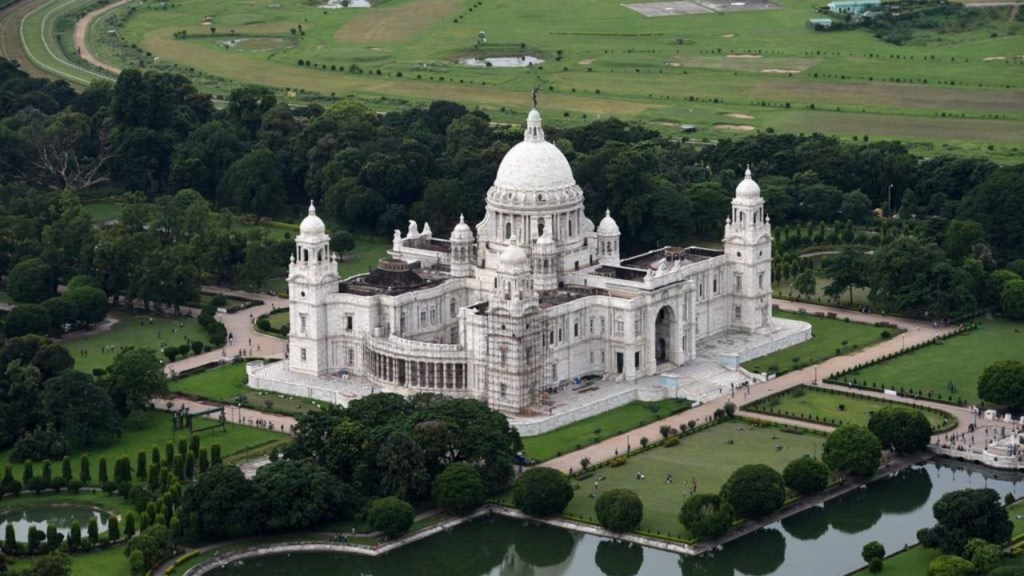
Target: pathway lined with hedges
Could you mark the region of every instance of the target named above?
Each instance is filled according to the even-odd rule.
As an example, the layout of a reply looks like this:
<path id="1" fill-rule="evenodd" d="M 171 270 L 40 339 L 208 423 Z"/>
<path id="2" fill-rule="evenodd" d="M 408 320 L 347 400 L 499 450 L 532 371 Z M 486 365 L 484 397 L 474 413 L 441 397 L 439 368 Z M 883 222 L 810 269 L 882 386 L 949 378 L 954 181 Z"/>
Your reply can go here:
<path id="1" fill-rule="evenodd" d="M 736 392 L 733 396 L 725 395 L 700 406 L 611 438 L 546 462 L 542 465 L 566 472 L 579 469 L 581 459 L 588 458 L 593 463 L 603 462 L 626 450 L 628 438 L 630 448 L 639 448 L 639 438 L 646 437 L 652 441 L 660 438 L 659 428 L 664 425 L 680 428 L 692 419 L 700 423 L 713 417 L 715 410 L 722 409 L 729 400 L 738 406 L 755 402 L 773 394 L 803 384 L 811 384 L 816 376 L 821 381 L 835 374 L 955 332 L 956 326 L 935 329 L 930 322 L 776 299 L 774 303 L 782 310 L 798 312 L 802 309 L 808 314 L 823 313 L 834 313 L 838 319 L 848 318 L 853 321 L 871 324 L 886 322 L 896 325 L 907 332 L 890 339 L 859 350 L 852 354 L 834 357 L 824 362 L 801 369 Z M 932 407 L 951 413 L 958 418 L 958 426 L 950 433 L 965 433 L 969 424 L 973 422 L 973 414 L 969 409 L 904 397 L 886 396 L 885 398 L 897 402 Z M 829 387 L 870 396 L 871 392 L 847 387 L 821 384 L 822 387 Z M 737 414 L 748 418 L 768 420 L 767 415 L 739 410 Z M 807 423 L 786 419 L 787 424 L 803 426 Z"/>

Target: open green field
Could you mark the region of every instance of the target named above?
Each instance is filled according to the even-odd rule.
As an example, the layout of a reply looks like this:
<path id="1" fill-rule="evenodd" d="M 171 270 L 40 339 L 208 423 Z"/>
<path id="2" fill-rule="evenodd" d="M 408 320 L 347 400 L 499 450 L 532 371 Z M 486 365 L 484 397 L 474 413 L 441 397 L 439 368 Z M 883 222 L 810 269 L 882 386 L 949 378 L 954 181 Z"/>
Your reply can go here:
<path id="1" fill-rule="evenodd" d="M 844 381 L 855 379 L 860 383 L 874 383 L 881 387 L 892 389 L 911 389 L 926 396 L 930 394 L 943 399 L 974 404 L 979 402 L 977 395 L 977 381 L 984 369 L 993 362 L 1001 360 L 1021 359 L 1024 355 L 1024 322 L 1015 322 L 999 319 L 981 319 L 979 328 L 964 334 L 843 376 Z M 948 386 L 951 381 L 955 386 L 955 391 L 951 393 Z"/>
<path id="2" fill-rule="evenodd" d="M 121 218 L 124 211 L 124 204 L 112 202 L 90 202 L 82 205 L 82 210 L 88 215 L 94 223 L 102 223 Z"/>
<path id="3" fill-rule="evenodd" d="M 108 317 L 108 321 L 117 320 L 115 324 L 109 329 L 86 336 L 73 335 L 71 339 L 60 340 L 60 344 L 69 350 L 75 360 L 75 369 L 89 373 L 95 368 L 107 368 L 113 361 L 122 347 L 130 346 L 153 349 L 159 351 L 169 345 L 180 346 L 186 342 L 186 337 L 192 340 L 208 341 L 208 335 L 194 319 L 183 318 L 179 320 L 153 316 L 150 324 L 150 316 L 123 312 L 112 312 Z M 104 346 L 113 346 L 112 350 L 104 351 Z M 167 359 L 160 355 L 161 360 Z"/>
<path id="4" fill-rule="evenodd" d="M 184 378 L 171 381 L 168 388 L 172 392 L 212 400 L 218 402 L 237 405 L 239 397 L 245 396 L 244 406 L 259 410 L 270 410 L 296 415 L 320 409 L 312 400 L 268 393 L 250 389 L 246 385 L 247 378 L 244 363 L 236 363 L 209 370 Z M 268 401 L 272 403 L 268 408 Z"/>
<path id="5" fill-rule="evenodd" d="M 112 473 L 115 460 L 121 456 L 130 456 L 133 468 L 138 450 L 145 450 L 148 455 L 154 444 L 162 450 L 166 442 L 190 437 L 187 432 L 172 432 L 169 412 L 145 412 L 135 421 L 136 427 L 126 426 L 120 439 L 108 446 L 95 446 L 87 449 L 75 450 L 70 456 L 72 461 L 74 476 L 78 478 L 79 460 L 82 454 L 89 454 L 92 471 L 93 482 L 97 482 L 99 459 L 103 457 L 107 459 L 108 470 Z M 287 440 L 287 435 L 260 429 L 231 424 L 227 424 L 226 431 L 210 430 L 201 433 L 202 445 L 208 447 L 215 442 L 222 446 L 222 455 L 226 459 L 230 456 L 258 446 Z M 21 479 L 23 463 L 12 463 L 15 479 Z M 0 451 L 0 462 L 10 462 L 9 451 Z M 34 466 L 36 474 L 41 473 L 41 463 L 36 462 Z M 55 473 L 60 474 L 60 464 L 59 459 L 54 465 Z M 198 427 L 215 421 L 200 420 Z"/>
<path id="6" fill-rule="evenodd" d="M 782 415 L 789 415 L 835 425 L 852 424 L 867 425 L 872 414 L 885 407 L 899 404 L 861 395 L 851 396 L 834 392 L 828 389 L 800 386 L 744 407 L 745 409 Z M 934 429 L 939 429 L 955 423 L 955 418 L 947 413 L 927 409 L 922 410 Z"/>
<path id="7" fill-rule="evenodd" d="M 547 118 L 575 124 L 610 115 L 638 120 L 677 135 L 681 124 L 697 125 L 693 138 L 715 140 L 768 129 L 904 140 L 925 156 L 941 153 L 979 155 L 1015 162 L 1024 140 L 1024 65 L 1015 60 L 1020 23 L 994 17 L 984 28 L 959 33 L 929 34 L 902 46 L 885 43 L 865 30 L 819 33 L 804 27 L 819 1 L 780 0 L 778 9 L 649 18 L 618 3 L 599 0 L 564 0 L 555 7 L 546 0 L 436 0 L 390 0 L 368 9 L 324 10 L 300 0 L 258 5 L 246 0 L 185 0 L 175 3 L 133 2 L 98 17 L 89 28 L 87 42 L 92 52 L 107 63 L 122 67 L 140 64 L 187 74 L 203 88 L 220 95 L 245 82 L 275 87 L 281 99 L 303 102 L 353 95 L 382 110 L 443 98 L 486 108 L 497 121 L 521 121 L 532 86 L 540 86 Z M 44 13 L 81 11 L 92 0 L 75 0 L 36 12 L 25 23 L 33 37 L 28 49 L 40 59 L 52 59 L 38 38 Z M 534 56 L 545 62 L 528 67 L 468 66 L 461 59 Z M 92 68 L 67 47 L 55 57 L 67 61 L 70 76 Z M 479 31 L 486 32 L 486 43 L 477 45 Z"/>
<path id="8" fill-rule="evenodd" d="M 667 448 L 661 446 L 631 457 L 625 465 L 613 468 L 605 467 L 598 470 L 593 477 L 579 482 L 580 487 L 564 513 L 586 519 L 595 517 L 594 506 L 596 499 L 589 496 L 616 488 L 627 488 L 636 492 L 644 503 L 644 516 L 640 529 L 686 539 L 691 538 L 677 519 L 680 508 L 690 493 L 692 483 L 695 478 L 699 492 L 717 492 L 734 470 L 746 464 L 763 463 L 781 471 L 789 462 L 803 455 L 820 454 L 824 436 L 811 433 L 799 434 L 787 433 L 776 427 L 752 427 L 748 422 L 732 420 L 680 439 L 679 445 Z M 601 475 L 606 477 L 595 490 L 594 482 Z M 637 480 L 637 472 L 646 475 L 646 480 Z M 669 474 L 673 475 L 673 484 L 665 483 Z"/>
<path id="9" fill-rule="evenodd" d="M 72 555 L 72 575 L 77 576 L 131 576 L 130 566 L 123 547 L 119 546 L 114 548 L 105 549 L 87 553 Z M 31 558 L 21 558 L 11 562 L 10 566 L 12 573 L 18 574 L 27 570 L 31 567 Z"/>
<path id="10" fill-rule="evenodd" d="M 788 371 L 821 362 L 837 355 L 846 354 L 876 343 L 882 340 L 882 334 L 886 329 L 865 324 L 821 317 L 811 314 L 802 314 L 778 310 L 773 312 L 775 317 L 803 321 L 812 325 L 813 338 L 806 342 L 769 355 L 746 362 L 743 367 L 753 372 L 776 372 L 782 370 Z M 891 334 L 895 334 L 894 329 L 887 329 Z"/>
<path id="11" fill-rule="evenodd" d="M 539 461 L 545 461 L 565 453 L 571 452 L 586 446 L 667 417 L 675 411 L 689 407 L 689 401 L 672 399 L 658 402 L 633 402 L 601 414 L 571 424 L 541 435 L 523 438 L 525 457 Z M 636 441 L 639 446 L 639 436 Z"/>
<path id="12" fill-rule="evenodd" d="M 290 314 L 288 309 L 283 309 L 268 315 L 267 318 L 272 328 L 279 330 L 289 323 Z"/>
<path id="13" fill-rule="evenodd" d="M 825 305 L 835 305 L 836 303 L 824 295 L 824 289 L 832 283 L 832 279 L 818 276 L 816 280 L 816 289 L 814 294 L 806 296 L 799 294 L 793 287 L 793 278 L 781 280 L 773 284 L 773 296 L 780 298 L 818 303 Z M 868 305 L 869 288 L 853 288 L 853 301 L 851 305 L 849 290 L 846 292 L 838 304 L 844 307 Z"/>

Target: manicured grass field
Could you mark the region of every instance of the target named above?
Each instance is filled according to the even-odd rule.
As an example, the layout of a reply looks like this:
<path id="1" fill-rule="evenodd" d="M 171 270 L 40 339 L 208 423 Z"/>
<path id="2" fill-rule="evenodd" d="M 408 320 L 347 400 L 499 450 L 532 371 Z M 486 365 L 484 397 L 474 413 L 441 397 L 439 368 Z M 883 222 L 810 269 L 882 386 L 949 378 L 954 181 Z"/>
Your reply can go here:
<path id="1" fill-rule="evenodd" d="M 773 285 L 773 296 L 781 298 L 805 301 L 826 305 L 834 305 L 835 302 L 824 296 L 824 288 L 833 283 L 830 278 L 817 277 L 815 294 L 807 296 L 799 294 L 792 286 L 793 279 L 782 280 Z M 854 288 L 852 306 L 867 305 L 869 290 L 865 288 Z M 846 307 L 851 306 L 849 292 L 847 291 L 840 300 L 839 305 Z"/>
<path id="2" fill-rule="evenodd" d="M 124 546 L 119 546 L 113 548 L 105 549 L 92 552 L 72 555 L 72 575 L 77 576 L 131 576 L 130 564 L 124 554 Z M 16 563 L 12 563 L 11 568 L 12 572 L 16 574 L 26 571 L 31 567 L 32 558 L 19 558 Z"/>
<path id="3" fill-rule="evenodd" d="M 887 330 L 894 336 L 897 330 L 881 328 L 865 324 L 821 317 L 810 314 L 801 314 L 778 310 L 774 312 L 774 317 L 803 321 L 812 325 L 813 338 L 806 342 L 745 363 L 743 367 L 756 373 L 767 372 L 787 371 L 822 362 L 834 356 L 849 353 L 882 340 L 882 332 Z"/>
<path id="4" fill-rule="evenodd" d="M 270 314 L 267 318 L 271 327 L 275 329 L 280 329 L 289 323 L 290 314 L 288 309 L 284 309 Z"/>
<path id="5" fill-rule="evenodd" d="M 85 453 L 89 454 L 92 471 L 93 483 L 97 483 L 99 460 L 102 456 L 106 458 L 109 472 L 113 474 L 113 466 L 116 458 L 125 455 L 130 457 L 134 470 L 136 454 L 140 450 L 146 450 L 147 456 L 154 445 L 162 450 L 166 442 L 189 437 L 187 432 L 172 432 L 170 413 L 158 412 L 146 412 L 134 421 L 136 426 L 126 426 L 121 437 L 112 445 L 75 450 L 71 455 L 74 477 L 78 477 L 80 456 Z M 210 430 L 201 433 L 203 447 L 208 447 L 214 443 L 219 443 L 222 448 L 222 456 L 226 459 L 230 456 L 258 446 L 287 440 L 287 435 L 260 429 L 231 424 L 227 424 L 226 431 Z M 15 479 L 21 479 L 23 463 L 12 463 Z M 0 451 L 0 462 L 10 462 L 10 450 Z M 193 425 L 198 428 L 215 421 L 203 419 Z M 41 474 L 41 462 L 35 462 L 34 467 L 36 474 Z M 60 460 L 53 463 L 56 475 L 60 473 Z"/>
<path id="6" fill-rule="evenodd" d="M 186 343 L 186 339 L 208 342 L 208 335 L 194 318 L 171 319 L 119 311 L 110 313 L 108 321 L 112 319 L 118 321 L 112 328 L 92 335 L 61 340 L 60 344 L 67 348 L 75 359 L 77 370 L 89 373 L 95 368 L 107 368 L 113 361 L 122 347 L 132 346 L 157 350 L 161 360 L 167 360 L 160 352 L 165 346 L 179 346 Z M 112 350 L 104 351 L 104 346 L 113 346 Z M 83 357 L 82 350 L 86 352 Z"/>
<path id="7" fill-rule="evenodd" d="M 0 510 L 15 510 L 26 508 L 66 505 L 90 506 L 121 515 L 134 509 L 126 499 L 117 495 L 109 496 L 103 493 L 81 492 L 77 495 L 64 492 L 57 494 L 44 494 L 37 496 L 31 492 L 23 491 L 19 497 L 6 496 L 0 503 Z"/>
<path id="8" fill-rule="evenodd" d="M 352 251 L 343 254 L 343 261 L 339 262 L 338 273 L 342 279 L 355 275 L 367 273 L 371 268 L 375 267 L 380 259 L 388 257 L 387 251 L 391 248 L 390 242 L 376 238 L 358 238 Z"/>
<path id="9" fill-rule="evenodd" d="M 258 6 L 244 0 L 226 0 L 213 6 L 199 0 L 184 0 L 166 8 L 142 3 L 122 26 L 120 20 L 130 8 L 119 8 L 101 17 L 90 27 L 88 43 L 99 57 L 122 67 L 157 56 L 148 66 L 187 73 L 205 89 L 221 94 L 242 83 L 255 82 L 273 87 L 283 100 L 330 100 L 337 95 L 354 95 L 381 109 L 442 98 L 485 108 L 498 122 L 521 121 L 532 86 L 541 85 L 547 117 L 575 124 L 611 115 L 644 121 L 676 135 L 682 123 L 698 126 L 694 138 L 715 140 L 767 129 L 900 139 L 922 145 L 921 153 L 934 154 L 938 142 L 945 152 L 1013 158 L 1024 139 L 1017 125 L 1024 119 L 1018 106 L 1024 70 L 1013 62 L 1016 24 L 997 17 L 987 29 L 937 35 L 900 46 L 884 43 L 865 30 L 817 33 L 804 26 L 817 3 L 810 0 L 780 0 L 780 9 L 649 18 L 613 2 L 567 0 L 556 7 L 545 0 L 494 0 L 475 6 L 475 0 L 391 0 L 369 9 L 323 10 L 298 0 Z M 460 57 L 537 56 L 545 61 L 530 68 L 471 67 L 459 64 Z M 89 0 L 81 0 L 61 10 L 78 11 Z M 487 44 L 476 44 L 479 30 L 487 32 Z M 226 50 L 225 41 L 248 39 Z"/>
<path id="10" fill-rule="evenodd" d="M 977 390 L 977 381 L 984 369 L 993 362 L 1000 360 L 1021 359 L 1024 355 L 1024 322 L 1015 322 L 999 319 L 981 319 L 979 328 L 881 363 L 873 365 L 842 377 L 846 380 L 855 379 L 859 382 L 875 383 L 880 387 L 892 389 L 911 389 L 926 396 L 930 393 L 945 400 L 960 400 L 970 404 L 978 403 Z M 955 392 L 950 392 L 948 382 L 953 382 L 956 388 Z"/>
<path id="11" fill-rule="evenodd" d="M 669 416 L 675 410 L 689 408 L 689 401 L 672 399 L 659 402 L 633 402 L 605 413 L 582 420 L 541 435 L 523 438 L 525 457 L 539 461 L 544 461 L 628 431 Z M 639 446 L 639 437 L 635 442 Z"/>
<path id="12" fill-rule="evenodd" d="M 228 404 L 237 404 L 238 397 L 243 396 L 247 399 L 242 405 L 258 410 L 268 410 L 267 401 L 272 402 L 270 409 L 291 414 L 300 414 L 320 409 L 312 400 L 275 394 L 265 393 L 248 388 L 245 384 L 246 380 L 245 363 L 236 363 L 203 372 L 170 382 L 169 387 L 171 392 L 194 396 Z"/>
<path id="13" fill-rule="evenodd" d="M 589 519 L 595 518 L 594 505 L 601 492 L 616 488 L 626 488 L 637 492 L 644 504 L 644 515 L 640 530 L 686 539 L 691 537 L 677 519 L 680 508 L 690 494 L 693 478 L 697 481 L 698 492 L 717 492 L 734 470 L 746 464 L 763 463 L 781 471 L 789 462 L 801 456 L 821 453 L 824 436 L 811 433 L 799 434 L 787 433 L 776 427 L 753 427 L 748 422 L 733 420 L 682 438 L 678 446 L 666 448 L 661 446 L 631 457 L 625 465 L 618 467 L 605 467 L 596 471 L 593 477 L 579 482 L 580 486 L 565 512 L 569 515 Z M 606 477 L 595 490 L 594 483 L 601 475 Z M 646 475 L 646 480 L 637 480 L 637 472 Z M 673 484 L 666 484 L 668 474 L 673 475 Z"/>
<path id="14" fill-rule="evenodd" d="M 101 223 L 120 218 L 124 211 L 124 205 L 112 202 L 91 202 L 82 205 L 82 211 L 89 215 L 94 223 Z"/>
<path id="15" fill-rule="evenodd" d="M 769 412 L 775 414 L 796 416 L 835 425 L 852 424 L 867 425 L 871 414 L 885 407 L 899 404 L 861 395 L 852 396 L 833 392 L 827 389 L 801 386 L 745 407 L 746 409 Z M 922 410 L 935 430 L 955 422 L 954 417 L 946 413 L 926 409 Z"/>

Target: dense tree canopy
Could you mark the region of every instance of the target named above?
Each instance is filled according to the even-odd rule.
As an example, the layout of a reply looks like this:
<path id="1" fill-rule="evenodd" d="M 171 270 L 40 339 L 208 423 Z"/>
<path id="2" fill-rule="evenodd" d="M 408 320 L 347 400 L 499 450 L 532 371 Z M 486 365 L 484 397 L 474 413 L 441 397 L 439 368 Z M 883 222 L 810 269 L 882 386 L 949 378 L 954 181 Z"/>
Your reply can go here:
<path id="1" fill-rule="evenodd" d="M 680 511 L 679 520 L 687 530 L 697 538 L 715 538 L 723 534 L 731 527 L 735 515 L 731 505 L 716 494 L 694 494 L 685 501 Z"/>
<path id="2" fill-rule="evenodd" d="M 435 478 L 432 491 L 433 500 L 439 506 L 450 512 L 457 514 L 466 514 L 474 510 L 483 504 L 486 494 L 484 485 L 479 473 L 470 463 L 458 462 L 449 466 Z"/>
<path id="3" fill-rule="evenodd" d="M 414 518 L 414 509 L 408 502 L 392 496 L 376 500 L 370 503 L 367 520 L 374 529 L 383 533 L 388 537 L 393 537 L 407 531 L 412 525 Z"/>
<path id="4" fill-rule="evenodd" d="M 888 406 L 871 415 L 867 428 L 877 437 L 882 446 L 893 450 L 899 454 L 907 454 L 925 449 L 930 442 L 931 432 L 931 425 L 924 413 L 919 410 L 904 406 Z"/>
<path id="5" fill-rule="evenodd" d="M 824 445 L 822 459 L 825 464 L 833 471 L 860 476 L 870 476 L 877 470 L 880 464 L 882 447 L 880 441 L 868 428 L 858 425 L 843 425 L 830 433 Z"/>
<path id="6" fill-rule="evenodd" d="M 768 515 L 781 508 L 785 500 L 785 487 L 783 478 L 775 469 L 763 464 L 750 464 L 741 467 L 734 471 L 723 485 L 720 494 L 722 498 L 732 506 L 737 516 L 749 519 L 757 519 Z"/>
<path id="7" fill-rule="evenodd" d="M 642 521 L 644 508 L 642 502 L 637 494 L 631 490 L 619 488 L 610 490 L 600 494 L 595 503 L 595 512 L 598 522 L 605 528 L 614 532 L 628 532 L 636 530 Z"/>
<path id="8" fill-rule="evenodd" d="M 567 476 L 557 470 L 543 467 L 535 467 L 526 471 L 518 477 L 513 488 L 513 500 L 516 506 L 528 514 L 535 516 L 548 516 L 561 513 L 573 498 L 573 489 Z"/>
<path id="9" fill-rule="evenodd" d="M 1013 527 L 996 491 L 988 488 L 981 489 L 964 489 L 944 494 L 933 506 L 933 513 L 937 522 L 936 526 L 918 531 L 918 538 L 923 546 L 940 549 L 947 554 L 962 554 L 971 538 L 979 538 L 988 542 L 1002 544 L 1008 541 L 1012 533 Z"/>
<path id="10" fill-rule="evenodd" d="M 804 495 L 813 494 L 821 491 L 827 486 L 829 473 L 827 466 L 821 461 L 806 455 L 789 463 L 783 470 L 783 477 L 785 485 L 799 494 Z"/>
<path id="11" fill-rule="evenodd" d="M 978 380 L 978 396 L 983 400 L 998 406 L 1003 406 L 1011 410 L 1017 410 L 1024 405 L 1024 362 L 1015 360 L 1002 360 L 994 363 L 985 368 Z"/>
<path id="12" fill-rule="evenodd" d="M 274 531 L 300 529 L 343 516 L 352 505 L 342 482 L 322 467 L 309 460 L 282 460 L 270 464 L 259 469 L 254 479 L 253 486 L 258 493 L 267 528 Z"/>

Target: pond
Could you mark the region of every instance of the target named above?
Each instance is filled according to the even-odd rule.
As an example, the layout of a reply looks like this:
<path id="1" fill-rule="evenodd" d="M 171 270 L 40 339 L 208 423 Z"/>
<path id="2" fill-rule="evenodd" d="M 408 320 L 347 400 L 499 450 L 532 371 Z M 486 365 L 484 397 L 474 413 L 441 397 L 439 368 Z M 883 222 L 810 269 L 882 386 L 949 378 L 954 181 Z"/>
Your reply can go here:
<path id="1" fill-rule="evenodd" d="M 529 574 L 579 576 L 598 574 L 617 576 L 677 574 L 695 576 L 844 574 L 864 565 L 859 553 L 864 543 L 878 539 L 892 552 L 915 542 L 917 529 L 934 524 L 931 505 L 946 492 L 963 488 L 991 487 L 1001 494 L 1014 491 L 1023 477 L 939 460 L 913 468 L 832 501 L 769 526 L 703 557 L 687 557 L 554 528 L 500 518 L 478 521 L 426 539 L 376 559 L 336 554 L 291 554 L 242 561 L 214 572 L 215 576 L 283 575 L 287 574 L 405 576 L 414 565 L 416 574 L 430 576 L 454 575 L 467 576 Z"/>
<path id="2" fill-rule="evenodd" d="M 326 9 L 362 8 L 370 8 L 371 4 L 370 0 L 329 0 L 326 4 L 318 6 L 319 8 Z"/>
<path id="3" fill-rule="evenodd" d="M 544 60 L 533 56 L 514 56 L 510 57 L 468 58 L 463 58 L 459 60 L 459 64 L 476 67 L 489 67 L 506 68 L 527 67 L 545 62 Z"/>
<path id="4" fill-rule="evenodd" d="M 73 521 L 77 520 L 81 527 L 83 538 L 87 537 L 87 530 L 90 519 L 96 517 L 100 534 L 107 531 L 107 514 L 97 509 L 86 507 L 41 506 L 36 507 L 21 508 L 16 510 L 0 511 L 0 534 L 6 534 L 7 525 L 13 525 L 16 539 L 20 542 L 27 542 L 30 525 L 45 533 L 48 524 L 54 524 L 59 532 L 66 537 L 70 532 Z"/>

